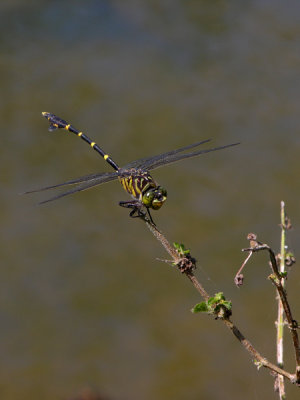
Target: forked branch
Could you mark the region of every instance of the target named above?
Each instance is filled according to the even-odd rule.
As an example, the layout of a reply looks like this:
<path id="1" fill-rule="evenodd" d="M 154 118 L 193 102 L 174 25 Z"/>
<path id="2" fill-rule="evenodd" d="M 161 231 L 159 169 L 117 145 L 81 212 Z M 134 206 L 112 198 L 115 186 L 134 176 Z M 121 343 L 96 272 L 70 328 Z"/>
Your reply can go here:
<path id="1" fill-rule="evenodd" d="M 295 374 L 291 374 L 278 366 L 270 362 L 258 352 L 250 342 L 240 331 L 232 321 L 231 314 L 231 302 L 227 301 L 222 293 L 218 293 L 211 297 L 193 273 L 196 268 L 196 261 L 190 254 L 189 250 L 186 250 L 183 245 L 174 244 L 173 247 L 163 234 L 158 230 L 157 226 L 146 220 L 144 221 L 154 236 L 162 245 L 173 260 L 163 260 L 178 268 L 180 272 L 188 278 L 199 293 L 204 301 L 195 306 L 192 311 L 196 312 L 203 311 L 214 315 L 215 319 L 221 320 L 230 330 L 248 352 L 258 368 L 262 366 L 270 370 L 272 374 L 283 376 L 292 383 L 300 386 L 300 364 L 299 343 L 297 331 L 297 324 L 293 318 L 287 298 L 286 293 L 282 285 L 282 276 L 278 269 L 276 258 L 272 249 L 266 244 L 258 242 L 255 234 L 249 234 L 248 238 L 250 241 L 250 248 L 244 249 L 244 251 L 248 251 L 249 255 L 243 265 L 244 266 L 254 252 L 265 250 L 269 252 L 270 260 L 270 265 L 272 269 L 272 273 L 270 277 L 278 292 L 285 311 L 293 339 L 296 357 L 297 368 Z"/>

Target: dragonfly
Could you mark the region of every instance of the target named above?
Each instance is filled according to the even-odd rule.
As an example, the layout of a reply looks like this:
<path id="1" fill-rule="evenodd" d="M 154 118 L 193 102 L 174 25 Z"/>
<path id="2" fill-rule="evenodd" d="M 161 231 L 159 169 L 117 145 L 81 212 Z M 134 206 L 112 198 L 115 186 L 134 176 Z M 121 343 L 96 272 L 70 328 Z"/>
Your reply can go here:
<path id="1" fill-rule="evenodd" d="M 130 209 L 130 217 L 139 217 L 155 225 L 151 215 L 150 210 L 159 210 L 165 202 L 167 198 L 167 190 L 156 182 L 149 172 L 155 169 L 181 160 L 224 149 L 238 145 L 240 143 L 233 143 L 217 147 L 189 152 L 189 150 L 194 149 L 210 141 L 211 139 L 204 140 L 173 150 L 158 155 L 142 158 L 131 162 L 123 167 L 119 167 L 117 163 L 94 141 L 81 131 L 59 117 L 49 112 L 43 112 L 42 115 L 47 119 L 50 124 L 49 129 L 50 133 L 60 128 L 76 135 L 91 146 L 113 169 L 114 172 L 94 173 L 53 185 L 39 188 L 25 192 L 26 194 L 45 191 L 65 187 L 64 191 L 39 203 L 42 204 L 56 200 L 72 194 L 92 188 L 114 180 L 118 180 L 124 189 L 133 199 L 129 201 L 120 201 L 118 205 Z"/>

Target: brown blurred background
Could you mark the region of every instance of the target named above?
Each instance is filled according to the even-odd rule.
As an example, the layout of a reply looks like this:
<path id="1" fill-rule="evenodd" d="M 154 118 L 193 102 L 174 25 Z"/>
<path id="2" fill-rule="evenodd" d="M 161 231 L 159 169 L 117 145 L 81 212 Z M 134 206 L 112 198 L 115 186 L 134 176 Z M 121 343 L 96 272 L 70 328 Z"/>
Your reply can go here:
<path id="1" fill-rule="evenodd" d="M 45 195 L 19 196 L 20 192 L 93 172 L 110 171 L 109 166 L 77 138 L 58 132 L 49 133 L 40 112 L 47 111 L 57 114 L 91 136 L 120 164 L 208 138 L 216 145 L 240 141 L 239 147 L 185 161 L 154 171 L 153 175 L 168 191 L 168 201 L 161 210 L 153 213 L 155 221 L 171 241 L 184 242 L 198 260 L 197 275 L 211 294 L 222 290 L 233 303 L 234 318 L 241 330 L 265 356 L 274 361 L 276 308 L 274 290 L 266 278 L 269 273 L 266 254 L 255 254 L 246 271 L 245 287 L 236 289 L 232 278 L 245 257 L 239 249 L 247 246 L 247 232 L 256 232 L 259 239 L 279 250 L 280 201 L 285 200 L 294 228 L 288 235 L 288 244 L 298 257 L 300 215 L 299 204 L 300 104 L 299 69 L 300 3 L 275 1 L 130 1 L 41 1 L 3 0 L 0 5 L 1 230 L 0 345 L 0 397 L 6 400 L 59 399 L 74 397 L 86 387 L 91 387 L 113 399 L 161 400 L 232 399 L 274 399 L 273 380 L 266 370 L 258 371 L 234 337 L 219 323 L 204 315 L 192 315 L 189 309 L 200 300 L 190 283 L 174 269 L 155 259 L 168 257 L 140 221 L 129 219 L 127 210 L 118 207 L 118 201 L 129 199 L 117 181 L 41 207 L 35 206 Z M 295 266 L 288 282 L 289 298 L 299 320 L 299 275 Z M 289 399 L 296 399 L 297 389 L 287 385 Z M 293 370 L 293 355 L 287 357 L 287 368 Z"/>

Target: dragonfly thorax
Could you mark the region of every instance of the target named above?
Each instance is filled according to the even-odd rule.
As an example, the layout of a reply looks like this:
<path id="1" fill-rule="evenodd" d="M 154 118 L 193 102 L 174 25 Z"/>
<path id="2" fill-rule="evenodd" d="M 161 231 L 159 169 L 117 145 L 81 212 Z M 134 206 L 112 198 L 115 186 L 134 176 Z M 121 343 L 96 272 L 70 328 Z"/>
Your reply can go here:
<path id="1" fill-rule="evenodd" d="M 151 209 L 158 210 L 162 206 L 165 201 L 167 197 L 167 191 L 156 183 L 152 177 L 149 172 L 141 169 L 136 169 L 132 168 L 130 169 L 120 169 L 118 172 L 118 176 L 119 180 L 123 187 L 133 198 L 137 199 L 140 203 L 146 207 Z"/>
<path id="2" fill-rule="evenodd" d="M 155 210 L 156 210 L 160 209 L 162 205 L 163 205 L 167 198 L 167 190 L 160 186 L 156 186 L 158 187 L 153 187 L 149 188 L 145 193 L 144 191 L 142 198 L 142 202 L 147 208 L 151 208 Z"/>

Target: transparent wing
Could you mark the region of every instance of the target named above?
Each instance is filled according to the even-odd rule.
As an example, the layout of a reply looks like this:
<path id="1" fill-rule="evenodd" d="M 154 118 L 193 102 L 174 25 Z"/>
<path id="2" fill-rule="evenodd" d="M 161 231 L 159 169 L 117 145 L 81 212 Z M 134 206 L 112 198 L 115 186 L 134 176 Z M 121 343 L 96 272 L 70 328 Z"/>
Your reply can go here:
<path id="1" fill-rule="evenodd" d="M 159 155 L 148 157 L 142 158 L 129 163 L 124 168 L 128 169 L 129 168 L 142 168 L 148 169 L 148 165 L 150 165 L 156 161 L 165 159 L 169 156 L 171 156 L 189 149 L 196 147 L 205 143 L 209 142 L 211 139 L 207 139 L 178 149 L 159 154 Z"/>
<path id="2" fill-rule="evenodd" d="M 96 182 L 95 184 L 97 185 L 103 183 L 116 179 L 118 177 L 116 172 L 112 172 L 110 173 L 97 173 L 86 175 L 81 177 L 66 181 L 65 182 L 49 186 L 39 188 L 24 192 L 24 193 L 21 194 L 28 194 L 45 191 L 64 186 L 83 183 L 84 182 Z"/>
<path id="3" fill-rule="evenodd" d="M 105 177 L 105 180 L 103 176 L 80 184 L 77 184 L 74 188 L 54 196 L 39 203 L 40 204 L 44 204 L 61 198 L 72 194 L 78 192 L 83 191 L 98 185 L 114 180 L 118 177 L 116 173 L 111 173 L 110 175 Z"/>
<path id="4" fill-rule="evenodd" d="M 132 168 L 146 170 L 152 170 L 178 161 L 187 158 L 195 157 L 199 155 L 220 150 L 238 145 L 240 143 L 235 143 L 208 149 L 200 150 L 190 153 L 178 154 L 190 149 L 210 141 L 210 139 L 202 141 L 174 150 L 170 151 L 154 156 L 139 159 L 128 164 L 119 171 Z M 81 177 L 66 181 L 65 182 L 28 191 L 22 194 L 36 193 L 70 185 L 77 185 L 71 189 L 54 196 L 39 203 L 42 204 L 53 201 L 77 192 L 83 191 L 101 184 L 118 179 L 118 172 L 110 172 L 108 173 L 98 173 L 86 175 Z"/>
<path id="5" fill-rule="evenodd" d="M 165 156 L 161 155 L 163 156 L 160 158 L 158 157 L 152 160 L 150 158 L 149 160 L 142 168 L 146 169 L 147 170 L 152 170 L 162 166 L 170 164 L 186 158 L 189 158 L 199 156 L 199 155 L 224 149 L 227 148 L 235 146 L 241 144 L 239 143 L 235 143 L 227 145 L 216 147 L 214 148 L 196 151 L 191 153 L 179 154 L 176 153 Z"/>
<path id="6" fill-rule="evenodd" d="M 73 185 L 77 185 L 71 189 L 56 195 L 39 203 L 42 204 L 53 201 L 74 193 L 86 190 L 95 186 L 114 180 L 118 178 L 117 172 L 112 172 L 110 173 L 91 174 L 79 178 L 67 181 L 63 183 L 58 184 L 37 189 L 23 193 L 23 194 L 27 194 L 45 191 L 65 186 L 75 184 Z"/>

